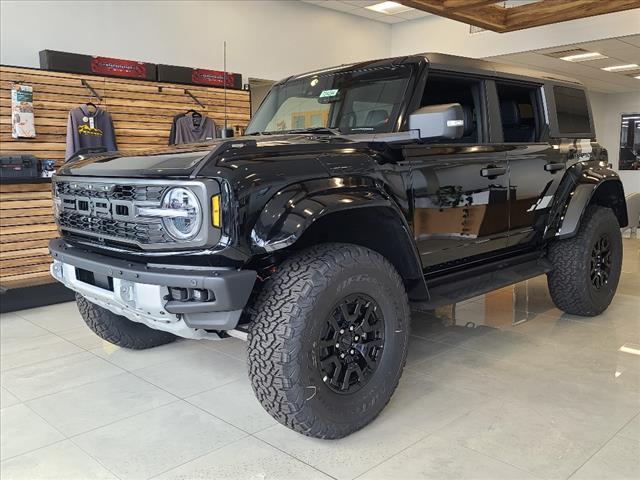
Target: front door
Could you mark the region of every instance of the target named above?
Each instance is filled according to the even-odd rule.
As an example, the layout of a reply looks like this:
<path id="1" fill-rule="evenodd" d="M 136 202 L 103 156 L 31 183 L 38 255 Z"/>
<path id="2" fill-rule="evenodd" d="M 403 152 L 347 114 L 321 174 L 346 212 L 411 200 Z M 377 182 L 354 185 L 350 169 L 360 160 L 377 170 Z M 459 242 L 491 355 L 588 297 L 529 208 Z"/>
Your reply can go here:
<path id="1" fill-rule="evenodd" d="M 411 165 L 411 175 L 414 235 L 422 260 L 423 268 L 429 269 L 436 265 L 492 252 L 506 247 L 508 233 L 508 174 L 505 150 L 489 146 L 452 144 L 448 145 L 414 146 L 408 147 L 406 153 Z"/>
<path id="2" fill-rule="evenodd" d="M 414 233 L 424 268 L 431 271 L 440 269 L 437 265 L 485 254 L 490 254 L 507 246 L 508 226 L 508 175 L 505 149 L 489 144 L 490 126 L 488 115 L 487 81 L 471 75 L 430 71 L 426 83 L 420 106 L 459 104 L 463 112 L 463 137 L 454 140 L 434 139 L 427 144 L 410 145 L 404 150 L 411 167 L 412 214 Z"/>

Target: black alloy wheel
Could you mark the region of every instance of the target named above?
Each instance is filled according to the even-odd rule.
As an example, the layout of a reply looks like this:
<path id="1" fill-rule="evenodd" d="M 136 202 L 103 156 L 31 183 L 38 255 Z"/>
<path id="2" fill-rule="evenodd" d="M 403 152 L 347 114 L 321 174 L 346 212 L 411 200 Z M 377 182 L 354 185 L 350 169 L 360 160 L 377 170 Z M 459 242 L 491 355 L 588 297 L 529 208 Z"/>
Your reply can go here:
<path id="1" fill-rule="evenodd" d="M 611 245 L 608 237 L 606 234 L 602 234 L 595 243 L 591 250 L 590 276 L 593 287 L 598 290 L 604 287 L 608 282 L 611 272 Z"/>
<path id="2" fill-rule="evenodd" d="M 334 392 L 344 394 L 354 393 L 364 386 L 369 380 L 378 367 L 383 352 L 384 340 L 384 319 L 381 310 L 376 302 L 369 296 L 360 293 L 350 295 L 339 302 L 328 317 L 320 339 L 318 352 L 319 358 L 318 364 L 324 383 Z"/>
<path id="3" fill-rule="evenodd" d="M 612 301 L 621 275 L 623 248 L 618 220 L 612 209 L 597 205 L 589 205 L 583 215 L 578 232 L 572 237 L 553 241 L 549 246 L 548 257 L 554 268 L 547 274 L 550 295 L 555 305 L 566 313 L 584 316 L 594 316 L 603 312 Z"/>
<path id="4" fill-rule="evenodd" d="M 409 340 L 410 314 L 409 304 L 403 280 L 390 262 L 378 253 L 358 245 L 339 243 L 317 244 L 290 256 L 266 282 L 253 306 L 255 310 L 249 340 L 249 374 L 254 392 L 266 411 L 282 424 L 304 435 L 329 439 L 341 438 L 364 427 L 375 419 L 389 401 L 398 384 L 406 359 Z"/>

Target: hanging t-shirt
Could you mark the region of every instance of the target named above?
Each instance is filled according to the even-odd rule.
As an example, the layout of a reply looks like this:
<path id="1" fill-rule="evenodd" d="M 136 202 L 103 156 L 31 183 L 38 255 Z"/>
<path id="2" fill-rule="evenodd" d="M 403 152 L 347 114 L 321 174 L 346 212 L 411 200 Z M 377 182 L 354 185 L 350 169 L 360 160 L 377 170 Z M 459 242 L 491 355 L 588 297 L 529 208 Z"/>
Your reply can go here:
<path id="1" fill-rule="evenodd" d="M 184 115 L 175 117 L 174 122 L 175 127 L 170 135 L 174 135 L 174 144 L 196 143 L 210 140 L 216 138 L 216 126 L 212 119 L 203 115 L 193 115 L 193 113 L 188 113 Z"/>
<path id="2" fill-rule="evenodd" d="M 176 127 L 176 123 L 178 119 L 185 116 L 185 113 L 181 113 L 179 114 L 174 116 L 172 122 L 171 128 L 168 141 L 168 145 L 172 145 L 176 144 L 175 138 L 176 132 L 175 133 Z"/>
<path id="3" fill-rule="evenodd" d="M 110 113 L 98 107 L 93 113 L 86 104 L 70 110 L 68 117 L 65 159 L 69 159 L 78 151 L 83 148 L 89 148 L 104 147 L 109 151 L 116 151 L 117 147 L 112 119 Z"/>

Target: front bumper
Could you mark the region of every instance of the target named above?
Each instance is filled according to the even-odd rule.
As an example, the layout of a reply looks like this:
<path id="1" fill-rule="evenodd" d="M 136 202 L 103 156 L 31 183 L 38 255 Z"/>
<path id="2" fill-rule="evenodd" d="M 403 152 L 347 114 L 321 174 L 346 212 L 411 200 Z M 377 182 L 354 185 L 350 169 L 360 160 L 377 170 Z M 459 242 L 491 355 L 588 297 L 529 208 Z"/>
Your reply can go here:
<path id="1" fill-rule="evenodd" d="M 206 330 L 231 330 L 235 328 L 251 293 L 256 277 L 256 271 L 224 268 L 144 264 L 113 258 L 69 245 L 62 238 L 49 241 L 49 249 L 54 260 L 51 269 L 52 276 L 92 302 L 117 314 L 155 329 L 167 331 L 186 338 L 217 338 L 212 334 Z M 211 290 L 216 298 L 209 302 L 180 301 L 170 300 L 169 287 L 174 287 Z M 79 269 L 109 279 L 108 286 L 99 286 L 79 279 Z"/>

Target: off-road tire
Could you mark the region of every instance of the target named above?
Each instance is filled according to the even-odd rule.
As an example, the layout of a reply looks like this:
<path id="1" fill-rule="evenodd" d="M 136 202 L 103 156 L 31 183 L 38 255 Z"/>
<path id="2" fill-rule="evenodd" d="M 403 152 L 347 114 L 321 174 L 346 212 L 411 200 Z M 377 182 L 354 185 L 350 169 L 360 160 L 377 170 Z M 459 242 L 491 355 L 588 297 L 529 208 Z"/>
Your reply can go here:
<path id="1" fill-rule="evenodd" d="M 249 337 L 249 374 L 253 389 L 262 406 L 280 423 L 304 435 L 327 439 L 341 438 L 366 426 L 380 413 L 389 401 L 398 384 L 406 359 L 409 337 L 410 315 L 408 300 L 402 279 L 392 265 L 378 253 L 356 245 L 331 243 L 318 245 L 293 256 L 282 263 L 275 274 L 268 280 L 257 299 Z M 318 335 L 332 309 L 341 299 L 355 294 L 364 294 L 375 300 L 384 317 L 384 344 L 378 366 L 360 389 L 352 393 L 339 393 L 332 390 L 324 383 L 316 358 L 318 350 Z"/>
<path id="2" fill-rule="evenodd" d="M 603 312 L 611 303 L 619 281 L 622 262 L 622 241 L 618 221 L 611 209 L 594 205 L 588 207 L 583 216 L 579 230 L 575 236 L 568 239 L 554 241 L 550 246 L 548 256 L 553 265 L 553 270 L 547 274 L 548 287 L 553 301 L 557 307 L 567 313 L 582 316 L 594 316 Z M 600 289 L 595 288 L 591 281 L 591 253 L 595 243 L 602 235 L 606 235 L 611 245 L 611 272 L 607 283 Z"/>
<path id="3" fill-rule="evenodd" d="M 168 332 L 152 329 L 141 323 L 135 322 L 92 303 L 81 295 L 76 293 L 76 302 L 82 317 L 91 330 L 101 338 L 112 344 L 125 348 L 137 350 L 146 349 L 166 344 L 174 341 L 176 336 Z"/>

